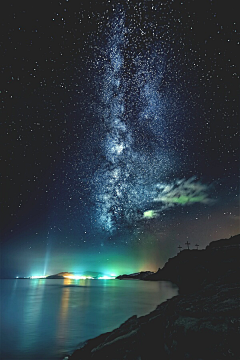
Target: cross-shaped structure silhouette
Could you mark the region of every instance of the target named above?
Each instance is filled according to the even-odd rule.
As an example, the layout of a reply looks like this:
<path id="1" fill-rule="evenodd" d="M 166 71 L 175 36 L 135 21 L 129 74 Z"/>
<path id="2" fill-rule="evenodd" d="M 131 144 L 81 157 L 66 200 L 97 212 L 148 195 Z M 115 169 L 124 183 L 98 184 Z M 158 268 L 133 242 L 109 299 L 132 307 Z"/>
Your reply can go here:
<path id="1" fill-rule="evenodd" d="M 189 247 L 190 243 L 188 241 L 184 244 L 187 245 L 189 251 Z"/>

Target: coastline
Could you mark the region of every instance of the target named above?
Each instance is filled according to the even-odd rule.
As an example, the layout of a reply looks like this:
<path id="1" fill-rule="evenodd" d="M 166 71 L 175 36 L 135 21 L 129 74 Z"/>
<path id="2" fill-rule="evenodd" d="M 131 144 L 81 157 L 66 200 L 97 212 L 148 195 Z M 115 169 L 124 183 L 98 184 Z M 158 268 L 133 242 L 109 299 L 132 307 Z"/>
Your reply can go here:
<path id="1" fill-rule="evenodd" d="M 133 316 L 115 330 L 101 335 L 82 344 L 79 349 L 75 350 L 72 355 L 64 358 L 71 360 L 105 359 L 118 360 L 122 359 L 131 360 L 156 360 L 160 358 L 168 360 L 187 359 L 212 360 L 231 359 L 240 360 L 240 308 L 239 304 L 240 284 L 240 247 L 240 234 L 230 239 L 226 239 L 211 243 L 205 250 L 189 250 L 183 251 L 166 263 L 164 267 L 143 280 L 169 280 L 177 284 L 180 289 L 180 294 L 159 305 L 156 309 L 147 315 L 141 317 Z"/>

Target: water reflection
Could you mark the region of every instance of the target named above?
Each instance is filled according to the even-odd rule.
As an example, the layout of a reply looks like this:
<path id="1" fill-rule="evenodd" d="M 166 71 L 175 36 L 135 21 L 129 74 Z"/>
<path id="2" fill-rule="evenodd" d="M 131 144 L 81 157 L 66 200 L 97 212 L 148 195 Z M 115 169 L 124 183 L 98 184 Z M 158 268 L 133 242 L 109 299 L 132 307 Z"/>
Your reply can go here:
<path id="1" fill-rule="evenodd" d="M 91 307 L 91 300 L 89 297 L 91 293 L 90 286 L 91 288 L 91 284 L 90 280 L 86 279 L 72 280 L 74 279 L 63 279 L 63 285 L 61 288 L 61 304 L 59 308 L 58 317 L 57 332 L 56 341 L 58 346 L 60 346 L 62 353 L 68 350 L 71 345 L 72 338 L 76 337 L 76 322 L 78 329 L 78 335 L 80 339 L 85 334 L 86 330 L 86 322 L 89 317 L 89 311 Z"/>
<path id="2" fill-rule="evenodd" d="M 70 352 L 81 342 L 99 335 L 104 332 L 111 331 L 134 314 L 141 316 L 155 309 L 159 303 L 177 294 L 177 288 L 173 287 L 171 283 L 163 282 L 124 281 L 114 280 L 73 280 L 69 279 L 61 280 L 33 279 L 31 280 L 6 280 L 1 288 L 2 304 L 2 315 L 1 322 L 3 351 L 0 356 L 1 359 L 16 360 L 20 359 L 29 360 L 37 359 L 42 360 L 63 358 L 62 354 Z"/>
<path id="3" fill-rule="evenodd" d="M 70 287 L 68 287 L 65 285 L 70 285 L 71 284 L 71 280 L 69 279 L 64 279 L 63 284 L 64 286 L 62 290 L 61 303 L 59 314 L 58 329 L 58 333 L 57 337 L 58 343 L 62 343 L 66 338 L 66 322 L 68 313 L 69 301 L 70 291 Z"/>
<path id="4" fill-rule="evenodd" d="M 23 322 L 22 326 L 23 326 L 21 333 L 20 350 L 23 351 L 27 351 L 31 349 L 36 341 L 36 331 L 39 327 L 41 318 L 43 298 L 45 289 L 44 285 L 46 280 L 44 279 L 38 279 L 34 280 L 30 280 L 28 289 L 27 287 L 26 300 L 23 309 Z"/>
<path id="5" fill-rule="evenodd" d="M 162 302 L 173 297 L 174 295 L 178 295 L 178 287 L 174 284 L 169 281 L 160 281 L 156 282 L 158 283 L 160 291 L 161 297 L 161 302 Z M 173 291 L 175 291 L 175 294 L 173 294 Z"/>
<path id="6" fill-rule="evenodd" d="M 15 293 L 17 286 L 19 282 L 18 280 L 14 280 L 14 281 L 11 292 L 10 301 L 11 307 L 13 304 L 13 302 L 15 297 Z"/>

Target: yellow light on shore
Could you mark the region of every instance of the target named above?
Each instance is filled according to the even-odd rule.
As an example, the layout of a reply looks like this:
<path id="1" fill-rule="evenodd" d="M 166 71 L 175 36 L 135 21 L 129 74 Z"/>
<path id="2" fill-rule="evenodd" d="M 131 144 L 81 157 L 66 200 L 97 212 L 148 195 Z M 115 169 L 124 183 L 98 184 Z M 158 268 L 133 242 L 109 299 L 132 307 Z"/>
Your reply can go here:
<path id="1" fill-rule="evenodd" d="M 71 275 L 67 276 L 64 276 L 64 278 L 66 278 L 76 280 L 82 279 L 84 280 L 88 279 L 92 279 L 94 278 L 89 276 L 75 275 Z"/>

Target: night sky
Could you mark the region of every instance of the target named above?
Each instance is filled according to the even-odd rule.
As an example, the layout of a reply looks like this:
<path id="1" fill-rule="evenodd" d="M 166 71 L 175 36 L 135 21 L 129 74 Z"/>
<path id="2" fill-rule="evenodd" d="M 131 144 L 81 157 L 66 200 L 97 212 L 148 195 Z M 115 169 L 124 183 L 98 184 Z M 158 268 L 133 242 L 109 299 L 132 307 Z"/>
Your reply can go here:
<path id="1" fill-rule="evenodd" d="M 62 271 L 72 271 L 79 274 L 85 271 L 98 271 L 117 274 L 148 270 L 155 271 L 178 252 L 178 245 L 186 249 L 185 241 L 191 242 L 190 248 L 204 248 L 210 241 L 228 237 L 239 233 L 239 96 L 240 33 L 237 1 L 223 2 L 215 0 L 129 1 L 83 1 L 64 0 L 43 2 L 7 1 L 1 12 L 1 63 L 2 146 L 1 197 L 2 214 L 1 249 L 2 276 L 22 276 L 51 274 Z"/>

